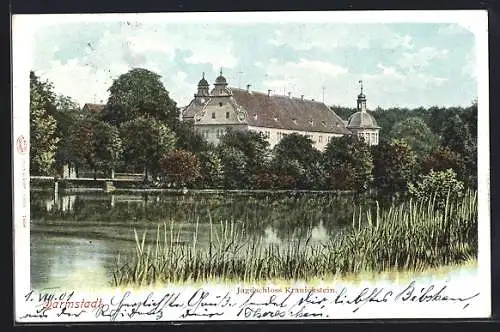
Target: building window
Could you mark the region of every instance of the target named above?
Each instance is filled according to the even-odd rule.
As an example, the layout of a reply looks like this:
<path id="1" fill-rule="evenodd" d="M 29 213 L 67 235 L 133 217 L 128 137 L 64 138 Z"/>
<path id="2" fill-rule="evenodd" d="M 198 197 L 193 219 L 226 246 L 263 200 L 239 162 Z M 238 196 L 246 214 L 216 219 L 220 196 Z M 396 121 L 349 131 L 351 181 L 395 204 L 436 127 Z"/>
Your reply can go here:
<path id="1" fill-rule="evenodd" d="M 229 119 L 230 115 L 230 113 L 228 112 L 226 112 L 226 119 Z"/>
<path id="2" fill-rule="evenodd" d="M 215 119 L 215 112 L 212 112 L 212 119 Z"/>
<path id="3" fill-rule="evenodd" d="M 319 139 L 319 143 L 322 143 L 322 136 L 319 136 L 318 141 Z"/>

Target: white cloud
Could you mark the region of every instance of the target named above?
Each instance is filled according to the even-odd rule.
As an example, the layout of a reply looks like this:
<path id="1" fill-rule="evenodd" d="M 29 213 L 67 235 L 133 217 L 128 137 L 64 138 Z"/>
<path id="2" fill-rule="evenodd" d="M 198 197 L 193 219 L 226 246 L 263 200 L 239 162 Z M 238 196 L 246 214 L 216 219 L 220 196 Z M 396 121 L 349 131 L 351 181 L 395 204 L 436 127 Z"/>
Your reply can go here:
<path id="1" fill-rule="evenodd" d="M 458 24 L 452 23 L 454 24 L 447 24 L 442 26 L 438 29 L 438 33 L 444 35 L 453 36 L 462 34 L 466 33 L 470 33 L 469 29 L 466 25 L 462 24 Z"/>
<path id="2" fill-rule="evenodd" d="M 324 87 L 326 104 L 348 105 L 355 106 L 355 100 L 359 90 L 359 80 L 363 79 L 365 90 L 368 96 L 370 107 L 375 107 L 379 105 L 383 107 L 388 107 L 396 103 L 405 104 L 406 94 L 413 90 L 420 91 L 433 87 L 440 86 L 446 82 L 446 78 L 434 76 L 421 71 L 410 73 L 401 71 L 396 67 L 378 63 L 376 73 L 356 74 L 352 73 L 344 67 L 325 61 L 302 59 L 296 62 L 274 63 L 270 62 L 266 65 L 260 64 L 267 74 L 262 87 L 256 87 L 257 90 L 265 91 L 272 88 L 274 94 L 285 94 L 289 92 L 296 97 L 303 95 L 307 99 L 322 100 Z M 420 105 L 424 105 L 426 101 L 422 101 Z"/>
<path id="3" fill-rule="evenodd" d="M 403 69 L 413 72 L 417 71 L 422 68 L 426 67 L 432 60 L 437 59 L 446 59 L 448 56 L 448 50 L 440 50 L 434 47 L 424 47 L 412 52 L 405 52 L 399 60 L 397 60 L 397 64 Z"/>
<path id="4" fill-rule="evenodd" d="M 76 100 L 82 107 L 84 103 L 100 102 L 106 102 L 108 97 L 107 90 L 112 83 L 113 77 L 125 72 L 129 69 L 126 65 L 113 63 L 108 70 L 96 70 L 90 66 L 83 64 L 78 59 L 73 59 L 65 63 L 58 61 L 51 61 L 48 70 L 37 70 L 36 73 L 46 79 L 50 80 L 54 85 L 55 92 L 61 94 L 69 96 Z"/>
<path id="5" fill-rule="evenodd" d="M 214 69 L 222 67 L 229 68 L 236 66 L 238 62 L 233 52 L 232 41 L 225 37 L 222 30 L 215 28 L 200 29 L 200 27 L 179 25 L 174 26 L 162 25 L 127 24 L 123 22 L 117 30 L 103 30 L 101 35 L 93 40 L 75 40 L 87 46 L 76 57 L 67 61 L 54 60 L 55 53 L 58 49 L 57 40 L 49 49 L 40 44 L 39 49 L 45 51 L 40 53 L 41 57 L 37 64 L 36 72 L 53 82 L 58 92 L 72 97 L 82 105 L 88 102 L 95 102 L 106 101 L 108 97 L 107 90 L 111 85 L 114 79 L 134 67 L 141 67 L 154 71 L 163 76 L 165 85 L 171 91 L 171 96 L 181 105 L 188 102 L 190 97 L 185 91 L 192 91 L 192 86 L 186 83 L 187 74 L 175 68 L 174 59 L 177 51 L 186 51 L 190 53 L 184 60 L 189 63 L 194 64 L 206 63 L 211 64 Z"/>
<path id="6" fill-rule="evenodd" d="M 186 80 L 188 76 L 184 71 L 178 71 L 174 74 L 164 78 L 163 82 L 169 93 L 170 98 L 177 102 L 177 106 L 180 107 L 185 106 L 189 103 L 193 96 L 193 83 Z"/>
<path id="7" fill-rule="evenodd" d="M 401 48 L 410 50 L 413 46 L 411 36 L 405 35 L 401 35 L 391 30 L 390 25 L 379 24 L 375 25 L 367 24 L 357 24 L 355 27 L 348 24 L 340 25 L 296 25 L 284 26 L 274 31 L 274 35 L 268 40 L 268 43 L 278 46 L 286 45 L 298 50 L 309 50 L 315 48 L 326 50 L 332 50 L 338 48 L 348 48 L 367 49 L 375 47 L 390 49 Z"/>
<path id="8" fill-rule="evenodd" d="M 477 79 L 478 75 L 477 68 L 477 56 L 476 52 L 477 52 L 476 48 L 474 46 L 466 55 L 466 63 L 464 67 L 462 69 L 462 74 L 468 75 L 469 76 L 475 79 Z"/>

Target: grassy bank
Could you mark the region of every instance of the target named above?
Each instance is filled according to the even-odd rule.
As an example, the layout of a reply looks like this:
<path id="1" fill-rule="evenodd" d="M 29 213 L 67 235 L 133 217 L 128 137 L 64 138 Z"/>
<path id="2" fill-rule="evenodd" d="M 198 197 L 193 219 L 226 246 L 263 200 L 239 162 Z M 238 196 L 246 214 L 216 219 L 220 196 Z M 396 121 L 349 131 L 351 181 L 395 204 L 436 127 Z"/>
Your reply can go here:
<path id="1" fill-rule="evenodd" d="M 173 225 L 164 224 L 158 227 L 154 245 L 145 245 L 147 239 L 136 234 L 136 256 L 119 259 L 114 275 L 114 284 L 118 286 L 131 285 L 136 286 L 163 283 L 202 282 L 212 280 L 254 282 L 273 280 L 309 280 L 366 273 L 377 273 L 387 271 L 421 271 L 446 265 L 458 264 L 476 260 L 477 253 L 477 192 L 468 192 L 464 197 L 452 200 L 448 198 L 443 207 L 431 199 L 406 202 L 386 208 L 360 209 L 353 216 L 351 226 L 325 243 L 312 244 L 309 238 L 291 241 L 284 245 L 265 244 L 254 238 L 250 240 L 232 223 L 218 220 L 212 221 L 219 226 L 210 229 L 210 240 L 208 247 L 199 245 L 197 238 L 199 233 L 195 231 L 192 243 L 187 245 L 176 245 L 179 234 L 174 233 Z"/>

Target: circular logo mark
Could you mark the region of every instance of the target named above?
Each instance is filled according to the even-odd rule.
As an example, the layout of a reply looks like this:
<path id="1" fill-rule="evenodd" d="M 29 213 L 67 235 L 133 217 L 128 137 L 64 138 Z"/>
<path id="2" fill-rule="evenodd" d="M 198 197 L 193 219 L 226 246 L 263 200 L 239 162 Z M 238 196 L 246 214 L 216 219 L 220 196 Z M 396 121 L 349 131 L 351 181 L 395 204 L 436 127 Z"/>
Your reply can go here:
<path id="1" fill-rule="evenodd" d="M 27 152 L 27 148 L 28 146 L 26 138 L 22 135 L 20 136 L 19 136 L 16 142 L 17 150 L 20 154 L 24 154 Z"/>

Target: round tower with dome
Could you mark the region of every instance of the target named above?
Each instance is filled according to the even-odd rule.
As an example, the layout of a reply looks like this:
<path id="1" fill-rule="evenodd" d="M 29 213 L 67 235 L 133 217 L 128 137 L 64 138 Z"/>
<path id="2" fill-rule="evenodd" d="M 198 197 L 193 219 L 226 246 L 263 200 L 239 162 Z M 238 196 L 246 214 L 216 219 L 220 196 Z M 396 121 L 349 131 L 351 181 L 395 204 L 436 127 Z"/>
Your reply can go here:
<path id="1" fill-rule="evenodd" d="M 359 80 L 360 88 L 360 93 L 357 99 L 357 112 L 351 115 L 348 121 L 347 127 L 353 134 L 362 139 L 370 145 L 378 145 L 379 139 L 379 134 L 381 127 L 377 123 L 375 119 L 372 115 L 367 112 L 366 103 L 366 96 L 363 92 L 363 82 Z"/>

